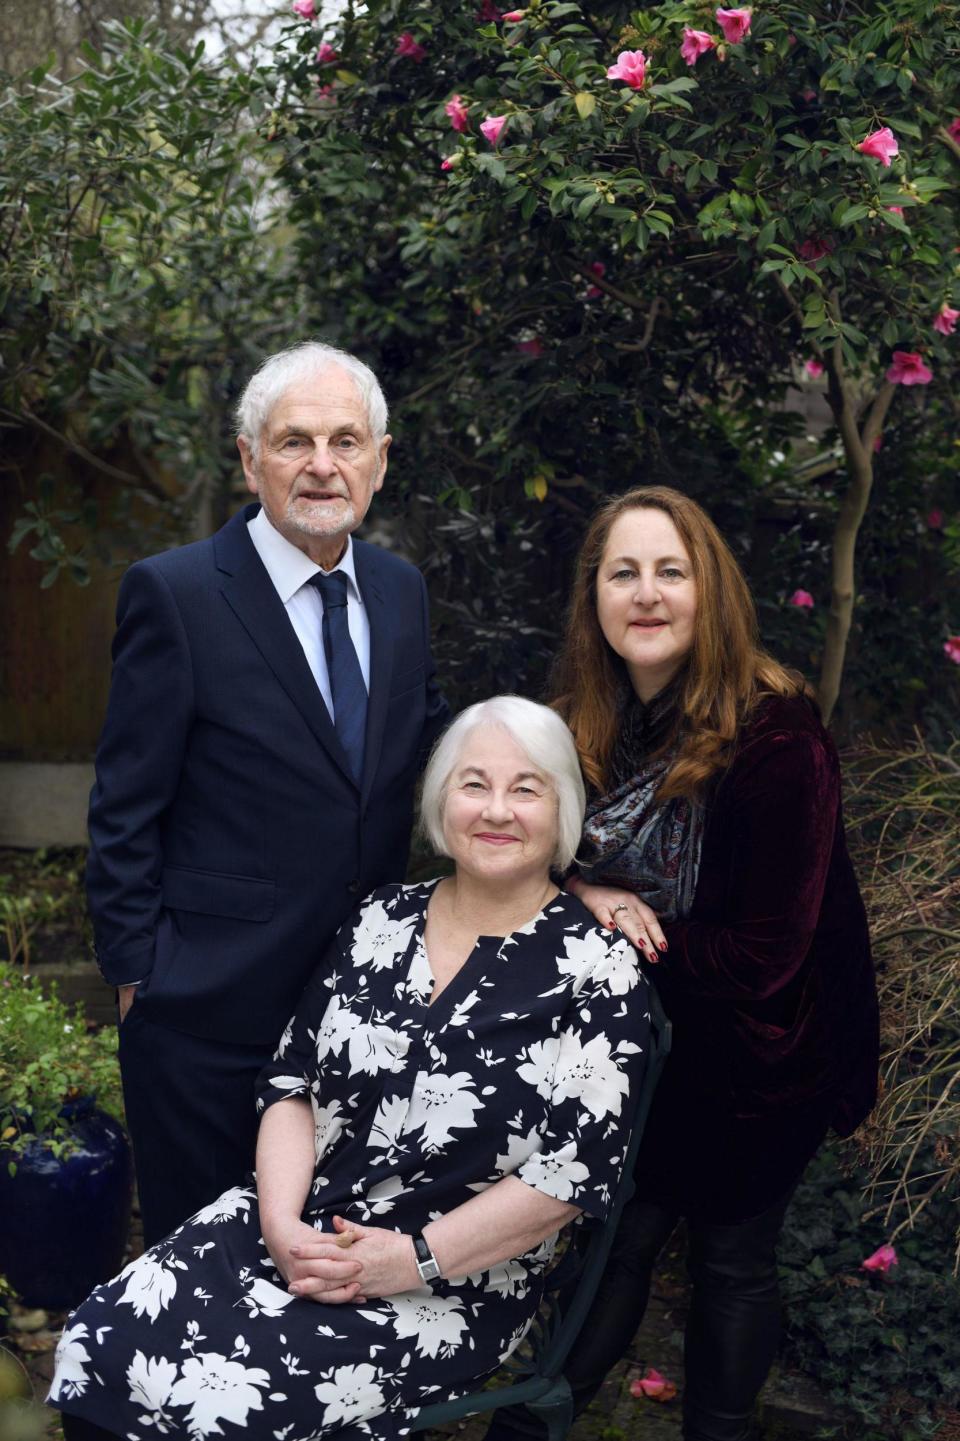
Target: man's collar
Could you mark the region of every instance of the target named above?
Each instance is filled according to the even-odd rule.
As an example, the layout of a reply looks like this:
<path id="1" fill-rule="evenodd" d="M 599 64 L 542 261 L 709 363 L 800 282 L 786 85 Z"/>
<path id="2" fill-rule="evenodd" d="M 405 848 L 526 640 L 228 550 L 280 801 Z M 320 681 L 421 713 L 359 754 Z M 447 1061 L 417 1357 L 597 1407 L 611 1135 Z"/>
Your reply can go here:
<path id="1" fill-rule="evenodd" d="M 322 568 L 276 530 L 261 507 L 256 516 L 248 522 L 248 531 L 251 540 L 282 602 L 286 604 L 295 593 L 317 573 L 325 573 Z M 352 538 L 349 534 L 344 552 L 334 569 L 341 571 L 348 577 L 349 587 L 356 599 L 362 599 L 356 577 Z"/>

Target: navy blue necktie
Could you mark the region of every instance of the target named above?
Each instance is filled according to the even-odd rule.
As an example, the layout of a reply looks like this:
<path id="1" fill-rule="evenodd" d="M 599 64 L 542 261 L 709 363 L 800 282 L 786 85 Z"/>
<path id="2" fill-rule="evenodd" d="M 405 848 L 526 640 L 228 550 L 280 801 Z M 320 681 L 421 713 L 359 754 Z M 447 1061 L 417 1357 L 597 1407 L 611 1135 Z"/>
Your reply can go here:
<path id="1" fill-rule="evenodd" d="M 322 635 L 332 696 L 335 730 L 348 758 L 355 779 L 360 782 L 363 772 L 367 692 L 357 654 L 349 632 L 347 604 L 347 576 L 342 570 L 328 575 L 317 573 L 308 582 L 319 591 L 323 601 Z"/>

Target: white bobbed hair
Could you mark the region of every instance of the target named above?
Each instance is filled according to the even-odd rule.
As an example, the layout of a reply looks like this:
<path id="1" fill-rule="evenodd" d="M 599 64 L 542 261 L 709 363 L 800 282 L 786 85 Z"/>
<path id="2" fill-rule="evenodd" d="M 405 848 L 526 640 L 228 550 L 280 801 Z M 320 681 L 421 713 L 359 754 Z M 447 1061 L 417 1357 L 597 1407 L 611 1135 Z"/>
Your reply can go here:
<path id="1" fill-rule="evenodd" d="M 481 726 L 497 726 L 507 733 L 529 758 L 534 769 L 545 776 L 557 796 L 558 834 L 554 865 L 562 871 L 569 866 L 579 845 L 585 809 L 585 789 L 574 740 L 565 722 L 550 708 L 516 695 L 500 695 L 468 707 L 457 716 L 435 746 L 425 771 L 421 792 L 420 823 L 422 831 L 439 855 L 449 854 L 444 833 L 443 816 L 446 793 L 468 735 Z"/>
<path id="2" fill-rule="evenodd" d="M 292 385 L 317 375 L 332 366 L 337 366 L 349 374 L 354 381 L 365 409 L 374 444 L 379 446 L 386 433 L 388 418 L 387 404 L 375 373 L 355 356 L 319 341 L 306 341 L 272 355 L 262 363 L 249 381 L 236 407 L 235 416 L 237 431 L 249 443 L 254 460 L 259 460 L 261 435 L 271 410 Z"/>

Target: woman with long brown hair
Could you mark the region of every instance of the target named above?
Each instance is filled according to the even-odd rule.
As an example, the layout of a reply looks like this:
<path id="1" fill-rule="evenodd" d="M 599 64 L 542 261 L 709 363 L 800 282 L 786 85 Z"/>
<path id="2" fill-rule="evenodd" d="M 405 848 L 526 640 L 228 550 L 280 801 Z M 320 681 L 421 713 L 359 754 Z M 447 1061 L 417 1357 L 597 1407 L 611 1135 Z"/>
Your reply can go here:
<path id="1" fill-rule="evenodd" d="M 699 505 L 671 488 L 642 486 L 613 499 L 596 514 L 582 544 L 554 700 L 574 735 L 591 793 L 575 869 L 566 883 L 603 924 L 626 934 L 656 968 L 651 972 L 674 1026 L 673 1048 L 646 1129 L 636 1173 L 637 1195 L 624 1216 L 604 1284 L 567 1372 L 579 1411 L 629 1344 L 644 1312 L 655 1258 L 681 1217 L 686 1218 L 692 1294 L 686 1337 L 683 1435 L 687 1441 L 742 1441 L 779 1340 L 776 1242 L 792 1191 L 829 1127 L 846 1136 L 867 1115 L 875 1099 L 878 1042 L 876 998 L 865 915 L 843 836 L 838 759 L 807 686 L 759 647 L 754 606 L 746 581 L 720 533 Z M 496 1436 L 533 1429 L 531 1417 L 494 1422 Z"/>

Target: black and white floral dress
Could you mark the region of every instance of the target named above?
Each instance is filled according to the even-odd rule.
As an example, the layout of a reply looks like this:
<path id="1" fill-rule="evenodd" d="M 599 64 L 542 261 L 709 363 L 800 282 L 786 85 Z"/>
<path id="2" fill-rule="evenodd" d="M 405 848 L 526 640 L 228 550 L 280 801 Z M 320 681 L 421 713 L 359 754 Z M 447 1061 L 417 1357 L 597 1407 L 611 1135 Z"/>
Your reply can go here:
<path id="1" fill-rule="evenodd" d="M 260 1108 L 293 1096 L 309 1097 L 315 1118 L 316 1165 L 303 1219 L 323 1232 L 334 1214 L 411 1233 L 509 1175 L 602 1219 L 619 1175 L 649 1022 L 647 987 L 632 946 L 600 929 L 575 897 L 562 893 L 519 932 L 484 938 L 433 1005 L 423 932 L 431 884 L 385 887 L 373 893 L 340 931 L 260 1080 Z M 282 1441 L 349 1435 L 388 1440 L 404 1433 L 419 1405 L 467 1391 L 517 1347 L 535 1314 L 555 1240 L 486 1271 L 362 1304 L 326 1305 L 288 1294 L 260 1235 L 256 1192 L 253 1183 L 228 1191 L 90 1296 L 71 1318 L 60 1345 L 49 1401 L 133 1441 L 161 1436 L 246 1436 Z"/>

